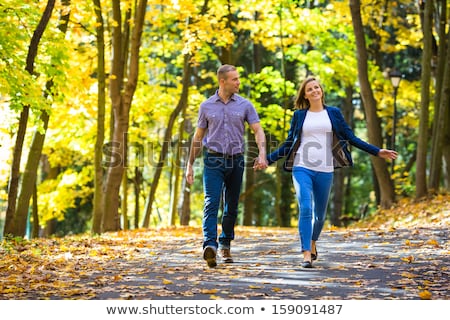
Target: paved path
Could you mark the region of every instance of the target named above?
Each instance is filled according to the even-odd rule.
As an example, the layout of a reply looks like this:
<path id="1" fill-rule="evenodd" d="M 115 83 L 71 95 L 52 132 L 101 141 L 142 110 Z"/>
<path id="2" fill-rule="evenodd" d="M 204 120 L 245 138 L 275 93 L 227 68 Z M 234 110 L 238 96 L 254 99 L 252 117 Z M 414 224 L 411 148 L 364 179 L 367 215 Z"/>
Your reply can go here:
<path id="1" fill-rule="evenodd" d="M 152 241 L 152 245 L 136 248 L 132 260 L 124 256 L 107 263 L 101 273 L 93 274 L 82 281 L 86 284 L 94 282 L 89 299 L 315 299 L 418 299 L 423 298 L 450 299 L 450 246 L 448 229 L 411 229 L 359 231 L 325 231 L 317 245 L 319 256 L 312 270 L 300 268 L 301 256 L 299 252 L 297 230 L 293 228 L 279 229 L 250 228 L 240 227 L 236 232 L 236 239 L 232 244 L 233 264 L 220 264 L 211 270 L 201 258 L 201 242 L 198 237 L 186 236 L 165 239 L 163 234 L 160 239 Z"/>

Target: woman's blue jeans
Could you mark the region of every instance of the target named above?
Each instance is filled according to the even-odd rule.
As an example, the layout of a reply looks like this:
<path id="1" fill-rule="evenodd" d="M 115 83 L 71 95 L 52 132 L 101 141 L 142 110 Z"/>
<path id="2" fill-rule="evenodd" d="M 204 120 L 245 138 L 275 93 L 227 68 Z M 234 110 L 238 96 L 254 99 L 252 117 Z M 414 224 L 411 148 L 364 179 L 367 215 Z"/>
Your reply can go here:
<path id="1" fill-rule="evenodd" d="M 204 196 L 203 237 L 204 235 L 203 248 L 209 246 L 225 248 L 230 248 L 230 243 L 234 238 L 234 228 L 238 213 L 238 206 L 244 170 L 244 156 L 242 155 L 230 158 L 226 158 L 204 152 L 204 169 L 203 176 Z M 222 230 L 217 243 L 217 235 L 218 213 L 220 205 L 223 194 L 223 205 Z"/>
<path id="2" fill-rule="evenodd" d="M 292 173 L 294 186 L 298 202 L 299 210 L 299 221 L 298 225 L 302 251 L 311 251 L 311 240 L 316 241 L 319 237 L 325 221 L 328 202 L 329 197 L 333 181 L 333 173 L 320 172 L 300 167 L 294 167 Z"/>

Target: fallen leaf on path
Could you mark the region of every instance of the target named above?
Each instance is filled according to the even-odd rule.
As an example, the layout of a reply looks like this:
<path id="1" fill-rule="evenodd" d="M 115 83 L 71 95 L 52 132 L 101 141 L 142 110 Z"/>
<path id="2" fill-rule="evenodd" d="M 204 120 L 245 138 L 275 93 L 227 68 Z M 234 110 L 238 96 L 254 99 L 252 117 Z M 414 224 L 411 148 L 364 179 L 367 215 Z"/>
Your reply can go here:
<path id="1" fill-rule="evenodd" d="M 419 297 L 423 300 L 430 300 L 432 296 L 431 292 L 427 291 L 429 290 L 425 290 L 420 292 L 419 293 Z"/>

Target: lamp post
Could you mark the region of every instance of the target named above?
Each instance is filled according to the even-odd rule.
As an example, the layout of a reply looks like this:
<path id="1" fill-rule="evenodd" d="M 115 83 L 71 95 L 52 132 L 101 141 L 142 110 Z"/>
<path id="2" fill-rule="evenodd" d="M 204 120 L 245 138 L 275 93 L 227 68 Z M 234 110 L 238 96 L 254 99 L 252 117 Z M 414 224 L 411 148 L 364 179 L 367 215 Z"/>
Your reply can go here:
<path id="1" fill-rule="evenodd" d="M 396 137 L 397 115 L 397 101 L 396 103 L 398 90 L 402 78 L 402 74 L 398 71 L 394 69 L 389 73 L 389 77 L 391 81 L 391 83 L 394 89 L 394 91 L 393 95 L 394 99 L 393 122 L 392 134 L 391 139 L 391 147 L 394 151 L 395 150 L 396 144 Z M 392 175 L 394 172 L 394 159 L 392 162 Z"/>

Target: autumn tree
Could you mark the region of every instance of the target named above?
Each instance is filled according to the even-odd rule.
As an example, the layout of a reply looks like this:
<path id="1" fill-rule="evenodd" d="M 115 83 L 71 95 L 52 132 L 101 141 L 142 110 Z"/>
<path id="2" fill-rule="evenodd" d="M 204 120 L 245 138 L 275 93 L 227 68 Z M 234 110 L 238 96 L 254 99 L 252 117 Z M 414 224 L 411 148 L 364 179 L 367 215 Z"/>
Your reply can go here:
<path id="1" fill-rule="evenodd" d="M 421 97 L 420 120 L 417 154 L 416 189 L 416 197 L 420 198 L 427 194 L 427 165 L 428 143 L 429 117 L 430 92 L 431 72 L 432 44 L 432 11 L 434 0 L 429 0 L 425 2 L 423 30 L 424 34 L 423 41 L 422 69 L 421 82 Z"/>
<path id="2" fill-rule="evenodd" d="M 361 94 L 366 116 L 369 142 L 375 145 L 379 146 L 383 145 L 380 120 L 377 114 L 377 105 L 372 90 L 369 77 L 368 62 L 368 58 L 364 33 L 364 29 L 361 17 L 360 8 L 361 4 L 359 0 L 350 0 L 350 6 L 357 50 L 358 72 Z M 372 161 L 378 182 L 380 186 L 380 203 L 383 208 L 388 208 L 395 202 L 395 193 L 385 160 L 373 156 Z"/>
<path id="3" fill-rule="evenodd" d="M 103 210 L 103 180 L 104 176 L 102 163 L 103 157 L 103 149 L 105 130 L 105 112 L 106 96 L 105 61 L 105 30 L 101 2 L 100 0 L 93 0 L 96 19 L 97 59 L 98 99 L 97 102 L 97 130 L 95 147 L 94 164 L 95 169 L 94 186 L 93 215 L 92 231 L 95 233 L 101 233 L 101 225 Z"/>
<path id="4" fill-rule="evenodd" d="M 126 165 L 128 142 L 127 134 L 129 125 L 129 114 L 133 98 L 137 83 L 139 71 L 139 54 L 141 43 L 141 39 L 147 6 L 147 0 L 142 0 L 138 1 L 136 6 L 132 25 L 130 25 L 131 20 L 123 19 L 123 11 L 121 7 L 121 1 L 115 0 L 112 3 L 113 22 L 112 27 L 112 51 L 110 83 L 109 91 L 110 95 L 114 118 L 113 135 L 113 157 L 110 162 L 106 174 L 105 190 L 103 201 L 102 232 L 120 230 L 119 209 L 119 195 L 121 183 Z M 131 29 L 131 40 L 128 46 L 128 33 Z M 132 8 L 128 7 L 126 11 L 131 13 Z"/>
<path id="5" fill-rule="evenodd" d="M 450 108 L 448 99 L 449 95 L 448 79 L 450 70 L 448 65 L 449 61 L 449 42 L 450 32 L 446 31 L 448 13 L 446 0 L 435 1 L 434 11 L 432 7 L 432 17 L 428 16 L 425 21 L 425 14 L 428 14 L 425 1 L 419 1 L 420 14 L 424 33 L 424 48 L 431 45 L 431 66 L 435 80 L 435 92 L 433 101 L 434 105 L 434 111 L 431 140 L 431 151 L 429 175 L 429 189 L 434 192 L 438 192 L 441 186 L 441 181 L 446 180 L 447 190 L 449 185 L 449 175 L 445 173 L 442 166 L 444 159 L 447 164 L 450 160 L 448 151 L 450 142 L 449 133 L 450 131 L 449 126 L 448 113 Z M 432 27 L 436 29 L 435 34 L 429 30 L 425 31 L 425 27 Z M 430 49 L 428 48 L 423 53 L 429 54 Z M 436 23 L 430 23 L 429 19 L 433 19 Z M 425 37 L 431 37 L 431 39 L 425 39 Z M 434 34 L 438 35 L 436 40 Z M 425 191 L 421 189 L 421 194 Z"/>
<path id="6" fill-rule="evenodd" d="M 6 212 L 6 217 L 4 231 L 5 236 L 9 234 L 19 236 L 25 236 L 25 231 L 27 218 L 28 206 L 24 210 L 23 206 L 20 212 L 16 212 L 16 205 L 19 183 L 19 178 L 20 162 L 22 154 L 23 143 L 26 131 L 30 106 L 27 104 L 23 104 L 21 112 L 18 131 L 13 156 L 13 161 L 11 169 L 11 174 L 8 192 L 8 206 Z M 38 53 L 38 46 L 49 21 L 55 4 L 55 0 L 48 0 L 47 4 L 40 21 L 34 32 L 30 42 L 26 63 L 26 69 L 30 75 L 34 75 L 34 67 L 35 59 Z M 28 192 L 23 192 L 28 204 L 34 185 L 36 171 L 35 168 L 29 168 L 30 180 L 30 184 L 26 187 L 30 188 Z M 35 154 L 34 157 L 39 157 L 41 154 Z"/>
<path id="7" fill-rule="evenodd" d="M 190 54 L 185 54 L 184 58 L 183 81 L 182 79 L 183 86 L 183 90 L 178 103 L 176 107 L 171 114 L 167 126 L 164 136 L 163 145 L 160 153 L 159 160 L 155 169 L 156 169 L 151 187 L 150 192 L 147 199 L 145 210 L 145 214 L 143 223 L 143 227 L 149 228 L 149 221 L 151 213 L 152 206 L 154 202 L 155 195 L 159 180 L 168 152 L 169 145 L 171 141 L 172 136 L 172 132 L 175 121 L 184 108 L 186 108 L 189 87 L 190 69 Z"/>

